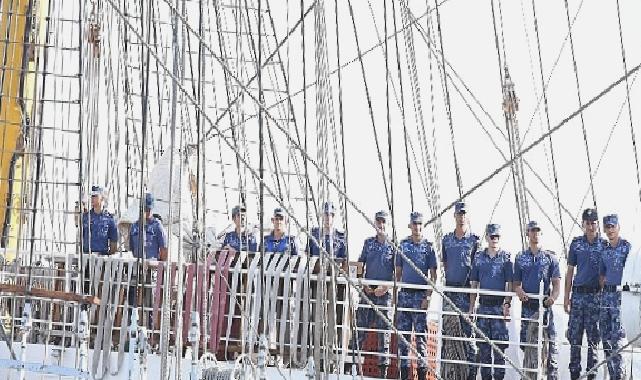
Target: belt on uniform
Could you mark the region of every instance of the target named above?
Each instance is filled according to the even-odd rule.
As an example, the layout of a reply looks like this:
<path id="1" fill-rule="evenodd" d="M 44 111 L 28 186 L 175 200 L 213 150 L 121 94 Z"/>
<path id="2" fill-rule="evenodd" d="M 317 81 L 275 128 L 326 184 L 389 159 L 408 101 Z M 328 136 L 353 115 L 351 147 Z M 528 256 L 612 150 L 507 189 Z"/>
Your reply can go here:
<path id="1" fill-rule="evenodd" d="M 575 293 L 597 293 L 599 292 L 599 288 L 595 287 L 581 286 L 574 286 L 571 290 Z"/>
<path id="2" fill-rule="evenodd" d="M 503 304 L 505 299 L 503 298 L 505 297 L 493 296 L 483 296 L 479 298 L 479 304 L 485 306 L 499 306 Z"/>
<path id="3" fill-rule="evenodd" d="M 605 285 L 602 290 L 604 291 L 602 292 L 616 292 L 621 291 L 623 290 L 623 286 L 619 285 Z"/>
<path id="4" fill-rule="evenodd" d="M 462 282 L 446 281 L 445 286 L 450 287 L 463 287 L 467 286 L 466 282 Z"/>
<path id="5" fill-rule="evenodd" d="M 425 291 L 427 290 L 423 289 L 406 288 L 401 290 L 402 292 L 411 293 L 416 293 L 427 292 Z"/>

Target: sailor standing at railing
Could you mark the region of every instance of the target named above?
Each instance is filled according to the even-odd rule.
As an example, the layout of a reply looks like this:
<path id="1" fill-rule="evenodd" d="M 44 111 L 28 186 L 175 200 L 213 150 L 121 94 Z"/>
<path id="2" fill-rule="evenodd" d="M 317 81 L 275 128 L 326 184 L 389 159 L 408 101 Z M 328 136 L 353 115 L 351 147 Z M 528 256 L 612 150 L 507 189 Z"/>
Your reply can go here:
<path id="1" fill-rule="evenodd" d="M 280 253 L 285 253 L 297 256 L 298 250 L 295 237 L 291 235 L 286 234 L 285 230 L 287 218 L 283 208 L 276 208 L 271 219 L 273 225 L 273 229 L 271 233 L 264 236 L 263 241 L 265 252 Z"/>
<path id="2" fill-rule="evenodd" d="M 233 252 L 243 251 L 256 252 L 258 248 L 256 236 L 253 232 L 247 230 L 246 223 L 246 206 L 238 205 L 232 209 L 232 219 L 235 226 L 234 230 L 226 233 L 224 237 L 222 245 L 223 249 L 227 249 Z"/>
<path id="3" fill-rule="evenodd" d="M 335 208 L 332 202 L 326 202 L 323 204 L 322 227 L 313 227 L 311 230 L 311 234 L 316 240 L 309 238 L 307 248 L 311 256 L 320 256 L 320 249 L 316 241 L 320 242 L 327 253 L 327 254 L 335 258 L 346 259 L 346 250 L 345 235 L 333 227 Z"/>
<path id="4" fill-rule="evenodd" d="M 597 349 L 600 338 L 598 324 L 600 308 L 599 269 L 603 250 L 606 244 L 604 240 L 598 236 L 598 218 L 596 210 L 588 208 L 582 214 L 584 235 L 574 238 L 569 248 L 565 284 L 564 309 L 569 314 L 568 327 L 566 333 L 571 346 L 569 368 L 572 380 L 579 379 L 581 372 L 581 353 L 584 331 L 587 336 L 588 345 L 587 360 L 587 370 L 591 369 L 597 362 Z M 588 380 L 597 378 L 595 374 L 588 375 Z"/>
<path id="5" fill-rule="evenodd" d="M 547 357 L 547 378 L 551 380 L 558 380 L 558 364 L 557 360 L 558 352 L 555 341 L 556 335 L 553 316 L 551 307 L 559 296 L 560 290 L 560 272 L 558 259 L 552 251 L 542 249 L 540 244 L 541 234 L 541 229 L 536 221 L 530 221 L 527 226 L 529 248 L 516 256 L 514 266 L 514 288 L 517 295 L 522 302 L 521 317 L 529 319 L 538 319 L 538 313 L 540 309 L 539 299 L 529 298 L 527 294 L 539 294 L 541 280 L 543 284 L 542 292 L 545 296 L 543 303 L 545 310 L 543 314 L 543 335 L 548 344 Z M 537 323 L 532 321 L 521 321 L 520 342 L 537 344 L 538 338 L 536 327 Z M 537 348 L 526 348 L 522 346 L 525 352 L 536 355 Z M 532 368 L 538 368 L 538 363 L 534 361 Z"/>
<path id="6" fill-rule="evenodd" d="M 158 260 L 163 261 L 167 260 L 168 249 L 166 232 L 161 221 L 156 218 L 151 214 L 155 203 L 155 199 L 151 193 L 146 193 L 144 201 L 144 227 L 145 231 L 143 252 L 146 260 Z M 129 244 L 134 257 L 140 258 L 141 253 L 140 248 L 140 230 L 139 221 L 137 221 L 131 226 Z M 150 289 L 145 289 L 144 296 L 144 300 L 145 306 L 150 306 L 152 294 Z M 134 306 L 134 300 L 135 289 L 130 286 L 129 295 L 129 304 Z M 157 272 L 151 270 L 147 279 L 148 283 L 153 283 Z M 136 269 L 133 274 L 138 275 L 142 272 Z M 139 278 L 137 283 L 142 283 L 143 278 Z"/>
<path id="7" fill-rule="evenodd" d="M 386 232 L 386 221 L 389 214 L 385 211 L 379 211 L 375 215 L 376 236 L 366 239 L 358 261 L 364 264 L 364 278 L 369 280 L 388 281 L 393 281 L 394 262 L 393 245 L 388 242 Z M 361 307 L 367 303 L 362 299 L 357 314 L 357 327 L 366 329 L 373 325 L 377 329 L 388 330 L 387 326 L 374 310 L 368 307 Z M 369 299 L 376 305 L 389 308 L 391 304 L 391 293 L 389 287 L 384 285 L 364 285 L 363 290 Z M 384 333 L 377 333 L 378 339 L 378 352 L 382 354 L 379 358 L 380 378 L 386 378 L 390 360 L 388 356 L 390 347 L 390 335 L 388 331 Z M 358 331 L 358 341 L 360 350 L 363 350 L 366 335 L 366 331 Z M 388 319 L 393 320 L 390 309 L 380 310 Z"/>
<path id="8" fill-rule="evenodd" d="M 608 241 L 602 255 L 600 270 L 600 283 L 602 287 L 602 294 L 600 316 L 600 329 L 605 355 L 608 360 L 608 371 L 611 380 L 618 380 L 626 378 L 621 353 L 614 353 L 621 348 L 621 341 L 625 336 L 625 332 L 621 324 L 621 285 L 623 272 L 631 247 L 629 242 L 620 237 L 620 228 L 617 214 L 604 216 L 603 221 L 604 228 Z"/>
<path id="9" fill-rule="evenodd" d="M 480 238 L 469 230 L 466 206 L 465 202 L 456 202 L 454 216 L 456 225 L 454 231 L 445 235 L 442 241 L 442 260 L 445 273 L 445 282 L 447 287 L 454 287 L 469 288 L 470 284 L 469 280 L 475 253 L 477 252 Z M 459 320 L 457 324 L 447 323 L 448 317 L 444 316 L 443 335 L 447 336 L 464 337 L 470 338 L 472 334 L 471 326 L 461 317 L 455 317 Z M 446 292 L 445 294 L 462 312 L 470 309 L 470 298 L 468 293 Z M 456 357 L 455 360 L 466 360 L 470 363 L 476 363 L 476 352 L 474 343 L 470 340 L 461 342 L 465 349 L 465 357 Z M 467 368 L 467 379 L 476 379 L 477 367 L 470 364 Z M 448 305 L 444 303 L 444 310 L 449 310 Z M 448 354 L 444 348 L 442 358 Z M 444 340 L 444 346 L 451 347 L 445 342 Z"/>
<path id="10" fill-rule="evenodd" d="M 477 253 L 470 277 L 472 288 L 478 288 L 482 290 L 501 291 L 511 291 L 513 278 L 513 267 L 510 253 L 500 248 L 500 226 L 496 224 L 488 224 L 486 228 L 486 239 L 489 247 Z M 510 316 L 511 296 L 479 295 L 478 315 L 500 316 L 497 318 L 487 318 L 480 316 L 477 323 L 478 328 L 504 352 L 508 345 L 497 341 L 509 341 L 509 336 L 505 318 Z M 481 373 L 482 379 L 487 380 L 491 379 L 500 380 L 505 377 L 505 368 L 493 368 L 493 365 L 505 365 L 505 358 L 493 350 L 488 343 L 479 342 L 479 362 L 488 366 L 481 367 Z M 470 313 L 474 314 L 475 305 L 477 294 L 470 293 Z"/>
<path id="11" fill-rule="evenodd" d="M 94 184 L 91 188 L 91 208 L 88 212 L 83 210 L 82 219 L 82 247 L 83 253 L 96 253 L 100 255 L 110 255 L 116 252 L 118 240 L 118 233 L 115 221 L 114 216 L 103 208 L 103 188 Z M 85 264 L 84 269 L 84 274 L 85 282 L 83 288 L 86 294 L 90 294 L 91 281 L 92 273 L 90 273 L 91 266 Z"/>
<path id="12" fill-rule="evenodd" d="M 83 212 L 82 219 L 83 253 L 92 252 L 104 255 L 112 254 L 117 250 L 118 234 L 114 216 L 103 208 L 103 188 L 94 184 L 91 189 L 91 210 Z"/>
<path id="13" fill-rule="evenodd" d="M 397 302 L 398 312 L 396 321 L 397 329 L 408 332 L 414 329 L 416 345 L 419 357 L 417 361 L 419 380 L 425 380 L 427 373 L 427 318 L 426 311 L 429 305 L 429 299 L 432 290 L 407 288 L 402 288 L 399 293 Z M 429 276 L 434 283 L 437 278 L 437 262 L 432 243 L 422 237 L 423 217 L 420 212 L 411 212 L 410 221 L 411 236 L 401 241 L 400 246 L 401 251 L 425 276 Z M 396 267 L 397 273 L 397 279 L 405 284 L 412 284 L 424 286 L 428 284 L 424 279 L 401 255 L 397 255 Z M 410 361 L 408 357 L 408 346 L 399 340 L 399 349 L 401 357 L 401 380 L 409 379 L 409 371 Z M 405 338 L 410 342 L 411 334 L 404 334 Z M 404 310 L 402 309 L 417 309 L 416 311 Z"/>

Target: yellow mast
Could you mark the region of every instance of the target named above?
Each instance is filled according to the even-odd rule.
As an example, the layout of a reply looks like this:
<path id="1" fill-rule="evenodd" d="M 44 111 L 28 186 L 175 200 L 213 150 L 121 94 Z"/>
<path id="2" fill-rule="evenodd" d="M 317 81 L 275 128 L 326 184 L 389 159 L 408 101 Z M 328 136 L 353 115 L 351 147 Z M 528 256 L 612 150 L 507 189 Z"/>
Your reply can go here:
<path id="1" fill-rule="evenodd" d="M 5 259 L 13 261 L 18 242 L 18 227 L 21 222 L 21 209 L 25 203 L 21 198 L 23 183 L 23 172 L 26 178 L 27 159 L 23 155 L 23 126 L 26 120 L 34 120 L 31 114 L 34 108 L 36 93 L 34 85 L 36 65 L 34 59 L 36 51 L 32 44 L 38 33 L 42 33 L 44 28 L 39 28 L 38 23 L 45 18 L 33 11 L 38 8 L 36 0 L 1 0 L 0 31 L 3 37 L 0 43 L 0 79 L 2 91 L 0 102 L 0 217 L 2 236 L 1 244 L 6 248 Z"/>

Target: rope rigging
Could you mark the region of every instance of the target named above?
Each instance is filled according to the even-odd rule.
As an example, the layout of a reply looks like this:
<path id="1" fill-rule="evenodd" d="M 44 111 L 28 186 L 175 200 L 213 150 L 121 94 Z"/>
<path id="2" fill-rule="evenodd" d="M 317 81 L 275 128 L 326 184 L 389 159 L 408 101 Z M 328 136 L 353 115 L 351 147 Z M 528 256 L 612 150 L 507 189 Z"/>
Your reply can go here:
<path id="1" fill-rule="evenodd" d="M 539 69 L 542 88 L 542 94 L 544 101 L 544 108 L 546 119 L 547 130 L 549 131 L 551 126 L 550 121 L 548 100 L 547 97 L 547 92 L 545 85 L 543 70 L 543 64 L 541 52 L 541 47 L 535 1 L 532 0 L 532 7 L 536 39 L 539 63 Z M 563 219 L 561 209 L 560 194 L 554 149 L 552 138 L 551 135 L 548 140 L 549 144 L 553 175 L 556 194 L 557 206 L 562 244 L 563 242 L 563 253 L 565 257 L 567 254 L 567 246 L 565 242 L 565 235 Z M 550 224 L 554 227 L 554 222 Z"/>
<path id="2" fill-rule="evenodd" d="M 636 172 L 637 184 L 639 188 L 639 197 L 641 201 L 641 173 L 639 168 L 638 149 L 637 151 L 636 139 L 632 114 L 632 109 L 630 99 L 630 85 L 626 77 L 626 95 L 628 112 L 628 116 L 630 124 L 630 128 L 632 147 Z M 623 34 L 619 0 L 616 0 L 617 17 L 619 33 L 619 38 L 620 42 L 622 63 L 624 72 L 627 72 L 626 54 L 623 39 Z"/>
<path id="3" fill-rule="evenodd" d="M 582 107 L 582 102 L 579 78 L 573 38 L 572 29 L 572 25 L 570 21 L 570 17 L 568 0 L 564 0 L 566 18 L 569 31 L 569 37 L 572 62 L 576 85 L 576 90 L 579 107 Z M 594 208 L 597 209 L 597 203 L 592 172 L 592 168 L 591 157 L 588 143 L 588 139 L 583 113 L 581 111 L 580 116 L 581 126 L 585 148 L 590 186 Z M 629 75 L 625 75 L 626 80 Z"/>

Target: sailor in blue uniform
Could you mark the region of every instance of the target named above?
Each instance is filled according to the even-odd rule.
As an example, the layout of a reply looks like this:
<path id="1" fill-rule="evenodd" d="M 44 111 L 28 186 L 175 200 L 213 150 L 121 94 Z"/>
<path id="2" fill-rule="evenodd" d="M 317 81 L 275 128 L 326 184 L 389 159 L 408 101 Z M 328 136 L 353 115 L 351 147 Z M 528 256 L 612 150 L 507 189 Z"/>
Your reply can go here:
<path id="1" fill-rule="evenodd" d="M 558 352 L 555 341 L 556 335 L 551 307 L 560 294 L 560 273 L 558 260 L 553 251 L 542 249 L 540 243 L 541 229 L 536 221 L 529 221 L 527 228 L 529 246 L 527 250 L 521 252 L 516 256 L 514 266 L 514 289 L 522 303 L 521 318 L 538 319 L 539 303 L 539 299 L 530 299 L 526 293 L 539 295 L 540 283 L 543 282 L 543 293 L 546 297 L 543 301 L 544 312 L 543 321 L 545 338 L 548 342 L 547 361 L 547 378 L 553 380 L 558 379 Z M 528 321 L 521 321 L 520 341 L 524 343 L 531 343 L 527 338 L 527 331 L 531 324 L 536 324 L 536 322 Z"/>
<path id="2" fill-rule="evenodd" d="M 469 288 L 469 277 L 475 254 L 478 250 L 479 242 L 479 237 L 469 231 L 468 217 L 465 202 L 456 202 L 454 216 L 456 224 L 455 230 L 445 235 L 442 240 L 442 261 L 445 272 L 445 282 L 447 287 Z M 468 311 L 470 307 L 469 293 L 446 292 L 445 294 L 462 311 Z M 466 360 L 470 363 L 476 363 L 475 346 L 472 341 L 464 341 L 466 358 L 458 358 L 458 360 Z M 471 326 L 461 317 L 460 324 L 464 337 L 470 338 L 472 334 Z M 477 371 L 476 366 L 468 365 L 468 379 L 475 379 Z M 448 331 L 445 324 L 442 331 L 445 336 L 462 336 L 458 331 Z M 449 309 L 445 302 L 444 309 Z"/>
<path id="3" fill-rule="evenodd" d="M 625 336 L 625 332 L 621 324 L 621 287 L 623 271 L 632 245 L 620 236 L 620 228 L 617 214 L 613 214 L 603 217 L 604 230 L 608 241 L 603 251 L 600 269 L 600 281 L 602 288 L 601 308 L 599 322 L 603 346 L 606 358 L 608 361 L 607 365 L 610 379 L 617 380 L 626 378 L 621 353 L 615 353 L 621 348 L 621 341 Z"/>
<path id="4" fill-rule="evenodd" d="M 333 227 L 333 222 L 335 213 L 335 209 L 332 202 L 325 202 L 323 205 L 323 224 L 322 228 L 314 227 L 311 230 L 311 234 L 316 240 L 308 238 L 307 249 L 311 256 L 319 256 L 321 251 L 316 241 L 322 244 L 325 251 L 330 257 L 345 259 L 346 257 L 346 250 L 345 237 L 344 233 L 340 232 Z"/>
<path id="5" fill-rule="evenodd" d="M 223 248 L 233 252 L 242 251 L 256 252 L 258 249 L 257 242 L 255 234 L 250 231 L 247 231 L 246 226 L 246 207 L 238 205 L 232 209 L 232 219 L 235 226 L 234 230 L 226 233 L 222 244 Z"/>
<path id="6" fill-rule="evenodd" d="M 365 239 L 362 252 L 358 260 L 365 266 L 364 275 L 365 279 L 384 281 L 392 281 L 394 269 L 394 246 L 388 242 L 386 232 L 386 221 L 389 214 L 385 211 L 379 211 L 375 215 L 376 236 Z M 366 304 L 365 300 L 361 300 L 357 315 L 357 327 L 362 328 L 369 328 L 373 324 L 375 329 L 389 330 L 389 326 Z M 391 306 L 391 293 L 389 287 L 384 285 L 372 286 L 364 286 L 363 290 L 371 301 L 376 305 L 388 308 Z M 378 352 L 382 354 L 379 358 L 380 378 L 386 378 L 389 364 L 390 334 L 386 333 L 377 333 L 378 339 Z M 362 351 L 366 335 L 366 331 L 358 331 L 359 347 Z M 393 320 L 389 309 L 381 310 L 389 320 Z"/>
<path id="7" fill-rule="evenodd" d="M 287 235 L 285 232 L 286 220 L 286 215 L 284 210 L 279 207 L 274 210 L 273 216 L 271 219 L 273 225 L 273 229 L 271 233 L 264 236 L 263 241 L 265 252 L 276 253 L 285 253 L 293 255 L 297 255 L 298 251 L 295 237 L 291 235 Z"/>
<path id="8" fill-rule="evenodd" d="M 603 249 L 607 243 L 598 234 L 598 217 L 595 209 L 585 209 L 582 216 L 584 236 L 575 237 L 571 243 L 568 254 L 565 287 L 564 307 L 569 316 L 567 335 L 568 340 L 571 346 L 569 367 L 571 379 L 579 379 L 581 371 L 581 353 L 584 331 L 587 336 L 588 345 L 587 360 L 587 367 L 589 371 L 597 362 L 597 349 L 600 338 L 598 326 L 600 307 L 599 271 Z M 587 379 L 595 379 L 597 375 L 591 374 Z"/>
<path id="9" fill-rule="evenodd" d="M 155 199 L 151 193 L 146 193 L 144 201 L 145 218 L 144 223 L 145 234 L 144 239 L 144 254 L 145 259 L 149 259 L 165 261 L 167 258 L 167 235 L 161 222 L 152 215 L 151 211 L 155 203 Z M 139 244 L 140 240 L 140 231 L 139 220 L 131 226 L 130 233 L 130 249 L 135 257 L 141 257 L 141 253 Z"/>
<path id="10" fill-rule="evenodd" d="M 83 252 L 92 252 L 104 255 L 108 255 L 112 254 L 116 251 L 118 239 L 118 233 L 115 221 L 113 215 L 105 210 L 102 205 L 103 197 L 103 188 L 94 184 L 91 189 L 91 210 L 82 214 L 82 246 Z"/>
<path id="11" fill-rule="evenodd" d="M 486 228 L 486 237 L 489 247 L 477 253 L 475 259 L 470 276 L 471 288 L 479 288 L 483 290 L 504 291 L 511 291 L 513 278 L 513 267 L 510 253 L 501 249 L 499 244 L 500 236 L 500 226 L 496 224 L 488 224 Z M 479 352 L 479 362 L 486 365 L 481 368 L 481 376 L 483 380 L 495 379 L 499 380 L 505 377 L 505 368 L 493 368 L 493 365 L 505 365 L 504 357 L 493 351 L 488 343 L 478 342 Z M 479 300 L 478 314 L 502 316 L 506 318 L 510 316 L 511 296 L 480 295 Z M 509 336 L 505 319 L 494 319 L 478 317 L 477 327 L 492 341 L 509 341 Z M 470 297 L 470 313 L 473 314 L 477 295 L 471 292 Z M 500 350 L 504 353 L 508 344 L 496 343 Z"/>
<path id="12" fill-rule="evenodd" d="M 421 271 L 419 275 L 401 255 L 397 255 L 396 267 L 398 280 L 406 284 L 428 285 L 422 275 L 429 276 L 434 283 L 437 278 L 437 262 L 432 243 L 422 237 L 423 217 L 420 212 L 411 212 L 409 227 L 411 231 L 411 235 L 400 242 L 400 251 Z M 411 332 L 414 328 L 417 351 L 420 356 L 417 363 L 419 379 L 424 379 L 427 373 L 427 320 L 425 311 L 428 307 L 432 289 L 421 289 L 403 288 L 398 295 L 397 329 L 406 332 Z M 406 358 L 401 358 L 401 379 L 408 379 L 410 360 Z M 408 357 L 408 346 L 399 340 L 399 349 L 401 357 Z M 410 342 L 410 333 L 403 336 Z M 419 311 L 411 311 L 402 309 L 416 309 Z"/>

